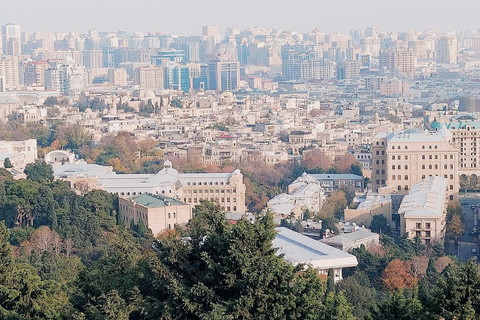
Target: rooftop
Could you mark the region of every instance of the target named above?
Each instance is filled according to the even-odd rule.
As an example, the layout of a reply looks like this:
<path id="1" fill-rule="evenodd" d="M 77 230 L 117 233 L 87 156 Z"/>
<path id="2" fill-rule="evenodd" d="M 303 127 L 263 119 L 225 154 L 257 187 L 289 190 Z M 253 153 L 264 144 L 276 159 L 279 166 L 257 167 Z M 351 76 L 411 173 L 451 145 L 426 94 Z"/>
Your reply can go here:
<path id="1" fill-rule="evenodd" d="M 431 217 L 436 218 L 442 216 L 444 211 L 446 193 L 447 183 L 447 179 L 441 177 L 433 176 L 422 180 L 414 185 L 411 189 L 409 195 L 405 196 L 403 199 L 399 209 L 399 214 L 404 214 L 404 218 L 425 217 Z"/>
<path id="2" fill-rule="evenodd" d="M 274 247 L 278 248 L 277 254 L 283 254 L 285 259 L 295 264 L 305 263 L 310 265 L 315 268 L 322 269 L 353 267 L 358 264 L 356 257 L 326 244 L 313 239 L 291 230 L 283 227 L 276 228 L 277 234 L 273 242 Z"/>
<path id="3" fill-rule="evenodd" d="M 139 195 L 126 198 L 136 202 L 136 203 L 148 208 L 156 208 L 170 206 L 179 206 L 188 205 L 188 204 L 177 200 L 172 198 L 166 197 L 159 195 L 155 195 L 147 193 Z"/>

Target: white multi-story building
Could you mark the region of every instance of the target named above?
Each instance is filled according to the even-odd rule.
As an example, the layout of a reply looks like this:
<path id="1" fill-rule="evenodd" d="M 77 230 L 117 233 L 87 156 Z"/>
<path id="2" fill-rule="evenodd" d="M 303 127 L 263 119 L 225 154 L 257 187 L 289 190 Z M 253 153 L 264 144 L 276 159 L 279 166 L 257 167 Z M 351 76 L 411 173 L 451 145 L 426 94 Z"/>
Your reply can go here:
<path id="1" fill-rule="evenodd" d="M 407 236 L 410 240 L 418 237 L 428 244 L 432 241 L 440 241 L 444 235 L 446 219 L 446 208 L 447 206 L 446 195 L 448 180 L 444 178 L 436 176 L 431 176 L 413 185 L 409 194 L 404 197 L 401 204 L 398 212 L 400 216 L 400 226 L 401 234 Z"/>

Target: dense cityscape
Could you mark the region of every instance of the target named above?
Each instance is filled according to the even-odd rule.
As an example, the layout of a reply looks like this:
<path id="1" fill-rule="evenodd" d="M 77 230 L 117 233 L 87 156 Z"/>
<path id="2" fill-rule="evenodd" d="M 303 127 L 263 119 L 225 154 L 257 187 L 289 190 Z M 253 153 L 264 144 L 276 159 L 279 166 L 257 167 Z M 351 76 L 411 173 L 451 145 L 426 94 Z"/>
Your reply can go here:
<path id="1" fill-rule="evenodd" d="M 91 29 L 86 32 L 25 31 L 19 24 L 6 23 L 1 26 L 0 59 L 0 319 L 218 319 L 421 320 L 480 319 L 479 229 L 480 193 L 480 152 L 476 152 L 480 131 L 480 29 L 387 31 L 373 26 L 344 33 L 313 30 L 307 33 L 259 26 L 245 29 L 204 25 L 197 35 L 175 35 L 162 32 L 110 31 Z"/>

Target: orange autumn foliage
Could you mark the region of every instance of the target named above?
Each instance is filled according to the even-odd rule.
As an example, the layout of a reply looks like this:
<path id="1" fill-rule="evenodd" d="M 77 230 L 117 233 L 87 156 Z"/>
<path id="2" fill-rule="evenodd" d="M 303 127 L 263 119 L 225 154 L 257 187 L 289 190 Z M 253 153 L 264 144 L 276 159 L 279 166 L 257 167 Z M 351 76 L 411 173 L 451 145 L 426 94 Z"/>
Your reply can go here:
<path id="1" fill-rule="evenodd" d="M 394 259 L 389 263 L 385 269 L 382 274 L 382 280 L 384 289 L 390 291 L 394 291 L 399 289 L 412 288 L 417 284 L 417 279 L 412 275 L 411 270 L 411 261 L 402 261 L 399 259 Z"/>

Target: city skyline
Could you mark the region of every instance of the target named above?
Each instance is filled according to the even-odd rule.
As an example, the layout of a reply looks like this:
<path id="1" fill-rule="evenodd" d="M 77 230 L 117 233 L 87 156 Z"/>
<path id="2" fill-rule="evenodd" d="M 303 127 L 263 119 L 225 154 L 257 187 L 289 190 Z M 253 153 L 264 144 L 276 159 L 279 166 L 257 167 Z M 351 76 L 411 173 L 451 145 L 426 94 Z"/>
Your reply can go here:
<path id="1" fill-rule="evenodd" d="M 313 3 L 303 0 L 295 2 L 295 7 L 288 3 L 265 1 L 260 3 L 249 0 L 244 1 L 241 6 L 226 5 L 223 1 L 211 0 L 206 3 L 184 0 L 173 3 L 161 3 L 145 0 L 136 3 L 138 10 L 133 10 L 125 3 L 108 0 L 100 2 L 89 0 L 83 1 L 82 6 L 65 8 L 64 2 L 57 0 L 51 0 L 41 5 L 31 0 L 19 2 L 6 2 L 0 13 L 0 24 L 13 23 L 21 25 L 23 31 L 36 31 L 40 30 L 57 32 L 70 31 L 84 32 L 92 28 L 108 31 L 114 31 L 124 29 L 131 31 L 161 31 L 172 34 L 187 35 L 199 34 L 203 25 L 218 25 L 223 33 L 227 27 L 237 27 L 241 29 L 256 26 L 294 30 L 304 33 L 317 28 L 327 32 L 347 32 L 352 29 L 376 26 L 383 30 L 396 31 L 413 29 L 420 30 L 431 29 L 450 30 L 475 29 L 480 27 L 476 23 L 476 13 L 480 8 L 480 3 L 473 0 L 461 0 L 454 3 L 438 0 L 433 8 L 430 1 L 403 1 L 401 6 L 393 4 L 387 6 L 384 1 L 374 0 L 359 2 L 351 0 L 341 2 Z M 72 19 L 72 16 L 85 18 Z M 239 13 L 233 14 L 235 8 Z"/>

